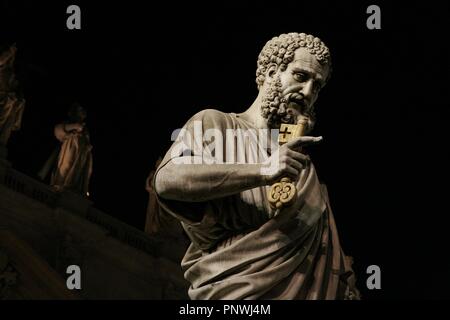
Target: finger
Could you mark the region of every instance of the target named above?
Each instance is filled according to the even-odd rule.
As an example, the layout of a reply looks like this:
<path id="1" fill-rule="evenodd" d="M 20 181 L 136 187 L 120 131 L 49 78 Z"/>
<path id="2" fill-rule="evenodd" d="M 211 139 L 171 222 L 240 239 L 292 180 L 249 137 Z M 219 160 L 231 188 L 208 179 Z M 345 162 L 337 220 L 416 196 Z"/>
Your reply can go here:
<path id="1" fill-rule="evenodd" d="M 287 162 L 286 162 L 288 166 L 290 166 L 294 168 L 300 172 L 304 167 L 304 165 L 300 162 L 294 159 L 289 158 L 288 160 L 287 158 Z"/>
<path id="2" fill-rule="evenodd" d="M 322 136 L 318 137 L 306 136 L 301 136 L 303 137 L 299 137 L 295 138 L 287 143 L 287 147 L 290 149 L 294 149 L 299 147 L 304 146 L 316 144 L 322 141 L 323 140 Z"/>
<path id="3" fill-rule="evenodd" d="M 310 157 L 304 154 L 303 153 L 288 149 L 287 155 L 291 158 L 294 159 L 304 165 L 307 165 L 310 161 Z"/>
<path id="4" fill-rule="evenodd" d="M 287 166 L 284 171 L 284 175 L 288 176 L 289 177 L 293 180 L 296 180 L 298 178 L 299 174 L 300 171 L 290 166 Z"/>

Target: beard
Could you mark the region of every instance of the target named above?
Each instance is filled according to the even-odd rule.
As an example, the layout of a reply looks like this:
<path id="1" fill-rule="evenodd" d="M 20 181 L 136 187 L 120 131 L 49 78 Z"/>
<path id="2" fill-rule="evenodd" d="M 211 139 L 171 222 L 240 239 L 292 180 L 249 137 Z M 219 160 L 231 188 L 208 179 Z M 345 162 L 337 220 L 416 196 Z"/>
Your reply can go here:
<path id="1" fill-rule="evenodd" d="M 315 123 L 315 115 L 312 108 L 307 109 L 307 107 L 302 95 L 297 93 L 290 93 L 283 95 L 281 88 L 282 86 L 280 77 L 279 76 L 271 82 L 265 92 L 262 101 L 261 114 L 267 121 L 268 127 L 272 129 L 279 129 L 282 124 L 296 124 L 300 116 L 306 117 L 308 123 L 306 133 L 310 132 L 313 128 Z"/>

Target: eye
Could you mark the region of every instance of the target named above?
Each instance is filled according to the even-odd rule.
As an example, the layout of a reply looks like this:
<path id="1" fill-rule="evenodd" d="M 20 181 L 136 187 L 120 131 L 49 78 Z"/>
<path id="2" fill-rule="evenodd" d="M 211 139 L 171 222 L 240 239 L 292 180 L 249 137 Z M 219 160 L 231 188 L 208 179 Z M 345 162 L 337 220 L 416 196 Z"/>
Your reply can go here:
<path id="1" fill-rule="evenodd" d="M 308 76 L 306 73 L 302 72 L 295 72 L 293 75 L 293 76 L 296 81 L 303 82 L 307 80 Z"/>

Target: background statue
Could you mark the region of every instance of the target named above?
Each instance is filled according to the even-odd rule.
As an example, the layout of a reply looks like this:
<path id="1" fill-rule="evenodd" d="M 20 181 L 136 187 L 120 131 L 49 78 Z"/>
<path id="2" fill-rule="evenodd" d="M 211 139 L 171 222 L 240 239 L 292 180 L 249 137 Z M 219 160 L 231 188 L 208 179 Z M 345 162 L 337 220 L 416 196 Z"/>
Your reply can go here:
<path id="1" fill-rule="evenodd" d="M 43 169 L 40 171 L 39 175 L 43 180 L 52 168 L 54 168 L 51 177 L 50 183 L 57 191 L 68 190 L 87 196 L 89 195 L 88 190 L 89 182 L 92 172 L 92 146 L 90 142 L 89 134 L 85 122 L 87 115 L 86 110 L 80 105 L 75 103 L 71 107 L 68 114 L 68 121 L 56 125 L 54 131 L 56 138 L 61 142 L 61 146 L 52 155 L 46 163 Z"/>
<path id="2" fill-rule="evenodd" d="M 315 120 L 314 106 L 320 91 L 328 81 L 331 71 L 331 60 L 329 50 L 319 38 L 301 33 L 288 33 L 274 38 L 265 45 L 258 58 L 256 77 L 259 93 L 251 106 L 244 112 L 238 114 L 209 109 L 199 112 L 187 122 L 160 164 L 152 181 L 159 203 L 163 210 L 178 218 L 192 242 L 181 263 L 186 278 L 190 283 L 189 296 L 193 299 L 359 299 L 359 293 L 355 286 L 355 280 L 350 258 L 343 253 L 325 185 L 320 183 L 314 166 L 304 147 L 321 142 L 321 137 L 297 136 L 279 146 L 280 138 L 271 139 L 270 148 L 263 147 L 264 139 L 255 141 L 247 133 L 255 132 L 258 137 L 267 137 L 267 129 L 280 129 L 281 125 L 302 123 L 307 133 L 312 130 Z M 269 201 L 271 186 L 278 183 L 284 177 L 295 183 L 293 203 L 285 207 L 273 207 Z M 279 164 L 271 171 L 263 171 L 267 164 Z M 223 154 L 224 162 L 217 162 L 217 154 Z M 229 140 L 229 128 L 233 134 Z M 214 140 L 208 133 L 214 133 Z"/>
<path id="3" fill-rule="evenodd" d="M 17 49 L 15 45 L 13 45 L 4 51 L 0 49 L 0 146 L 6 146 L 12 131 L 20 130 L 25 103 L 25 100 L 18 87 L 18 82 L 15 76 L 14 69 L 14 63 Z"/>

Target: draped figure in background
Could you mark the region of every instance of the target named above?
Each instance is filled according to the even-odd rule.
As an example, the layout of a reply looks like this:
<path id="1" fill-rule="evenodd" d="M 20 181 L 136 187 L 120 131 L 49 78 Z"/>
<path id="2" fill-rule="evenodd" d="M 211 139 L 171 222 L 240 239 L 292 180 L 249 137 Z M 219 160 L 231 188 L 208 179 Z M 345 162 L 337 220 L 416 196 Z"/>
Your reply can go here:
<path id="1" fill-rule="evenodd" d="M 25 105 L 25 100 L 19 88 L 19 85 L 14 72 L 14 65 L 17 49 L 15 45 L 13 45 L 6 50 L 0 50 L 0 146 L 6 146 L 10 137 L 12 132 L 20 129 L 22 120 L 22 117 Z"/>
<path id="2" fill-rule="evenodd" d="M 85 196 L 89 196 L 89 183 L 92 172 L 92 167 L 93 163 L 92 156 L 92 147 L 90 140 L 89 133 L 85 123 L 87 113 L 83 107 L 76 103 L 71 106 L 68 115 L 68 120 L 55 126 L 54 131 L 55 136 L 61 144 L 59 148 L 52 154 L 40 172 L 39 175 L 43 180 L 53 168 L 51 176 L 50 183 L 56 191 L 69 190 Z"/>

